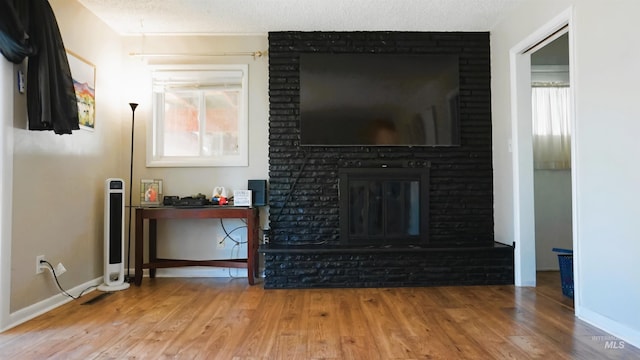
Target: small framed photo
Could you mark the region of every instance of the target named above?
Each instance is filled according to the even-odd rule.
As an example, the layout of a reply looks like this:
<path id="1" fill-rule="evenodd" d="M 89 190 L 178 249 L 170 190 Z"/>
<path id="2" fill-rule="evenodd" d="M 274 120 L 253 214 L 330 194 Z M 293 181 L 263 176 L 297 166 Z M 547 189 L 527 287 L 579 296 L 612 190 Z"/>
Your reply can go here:
<path id="1" fill-rule="evenodd" d="M 140 205 L 161 205 L 162 201 L 163 188 L 161 179 L 142 179 L 140 186 Z"/>

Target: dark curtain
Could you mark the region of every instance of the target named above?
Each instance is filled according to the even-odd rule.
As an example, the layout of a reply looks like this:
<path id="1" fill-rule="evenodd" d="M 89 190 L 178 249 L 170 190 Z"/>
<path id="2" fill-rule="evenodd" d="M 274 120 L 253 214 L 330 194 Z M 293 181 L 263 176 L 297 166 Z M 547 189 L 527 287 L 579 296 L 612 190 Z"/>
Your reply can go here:
<path id="1" fill-rule="evenodd" d="M 28 124 L 30 130 L 51 130 L 58 134 L 71 134 L 73 130 L 79 129 L 79 123 L 77 101 L 66 52 L 54 14 L 47 0 L 0 0 L 2 8 L 2 21 L 2 38 L 7 39 L 5 48 L 5 40 L 1 41 L 2 52 L 10 61 L 19 60 L 22 53 L 28 56 L 27 91 Z M 5 24 L 8 30 L 4 32 Z M 26 39 L 24 29 L 26 29 Z"/>

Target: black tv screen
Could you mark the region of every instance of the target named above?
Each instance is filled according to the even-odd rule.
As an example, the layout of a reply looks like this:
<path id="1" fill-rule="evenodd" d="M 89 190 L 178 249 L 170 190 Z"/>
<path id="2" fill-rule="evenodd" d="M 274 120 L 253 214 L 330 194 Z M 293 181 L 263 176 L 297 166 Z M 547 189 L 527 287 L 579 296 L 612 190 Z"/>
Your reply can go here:
<path id="1" fill-rule="evenodd" d="M 458 56 L 454 55 L 341 54 L 328 54 L 312 53 L 300 55 L 300 124 L 301 145 L 351 146 L 355 145 L 402 146 L 459 146 L 459 71 Z"/>

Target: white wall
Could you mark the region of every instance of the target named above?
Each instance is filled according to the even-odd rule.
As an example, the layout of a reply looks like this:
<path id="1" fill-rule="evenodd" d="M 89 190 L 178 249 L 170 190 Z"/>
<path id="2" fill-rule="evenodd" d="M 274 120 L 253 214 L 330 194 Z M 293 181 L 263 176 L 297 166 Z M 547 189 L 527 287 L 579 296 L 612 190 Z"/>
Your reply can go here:
<path id="1" fill-rule="evenodd" d="M 570 170 L 534 170 L 535 227 L 536 257 L 536 270 L 559 270 L 557 253 L 552 252 L 552 248 L 573 249 L 572 224 L 571 174 Z"/>
<path id="2" fill-rule="evenodd" d="M 514 239 L 513 170 L 508 144 L 511 139 L 510 75 L 509 52 L 513 47 L 570 6 L 572 6 L 573 22 L 571 30 L 574 63 L 571 69 L 574 82 L 576 127 L 574 132 L 575 150 L 574 156 L 575 202 L 574 248 L 576 259 L 576 315 L 636 345 L 640 345 L 640 312 L 636 311 L 640 300 L 640 268 L 634 264 L 640 252 L 637 222 L 640 193 L 637 189 L 640 182 L 640 168 L 636 166 L 640 153 L 636 137 L 640 130 L 640 109 L 637 104 L 640 75 L 636 68 L 640 61 L 640 48 L 633 45 L 637 43 L 637 15 L 640 10 L 640 3 L 632 0 L 601 1 L 595 0 L 530 0 L 520 6 L 492 29 L 492 99 L 494 139 L 495 212 L 496 238 L 507 243 Z"/>
<path id="3" fill-rule="evenodd" d="M 71 135 L 58 136 L 52 132 L 26 131 L 26 95 L 13 92 L 14 103 L 13 124 L 13 188 L 10 308 L 15 321 L 19 321 L 24 309 L 51 298 L 59 293 L 49 272 L 35 275 L 36 255 L 43 255 L 54 264 L 62 262 L 68 270 L 60 279 L 62 287 L 70 289 L 101 278 L 103 271 L 103 214 L 104 180 L 108 177 L 123 176 L 125 168 L 120 162 L 123 108 L 118 90 L 121 86 L 121 40 L 116 34 L 78 3 L 72 0 L 51 0 L 51 4 L 57 19 L 66 48 L 96 65 L 96 120 L 95 131 L 76 131 Z"/>

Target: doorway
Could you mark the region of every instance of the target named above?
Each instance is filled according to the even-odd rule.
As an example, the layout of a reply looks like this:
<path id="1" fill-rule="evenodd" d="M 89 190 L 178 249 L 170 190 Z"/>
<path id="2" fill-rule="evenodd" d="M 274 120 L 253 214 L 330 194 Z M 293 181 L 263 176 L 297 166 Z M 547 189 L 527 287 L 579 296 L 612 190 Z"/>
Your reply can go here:
<path id="1" fill-rule="evenodd" d="M 557 255 L 552 248 L 572 249 L 571 164 L 570 90 L 569 45 L 568 28 L 565 27 L 538 45 L 531 52 L 532 117 L 533 127 L 534 186 L 536 271 L 559 271 Z"/>
<path id="2" fill-rule="evenodd" d="M 513 206 L 514 238 L 516 245 L 514 253 L 515 261 L 515 286 L 536 286 L 536 254 L 534 180 L 532 115 L 531 58 L 531 52 L 541 45 L 560 30 L 566 27 L 568 31 L 569 55 L 569 69 L 573 63 L 572 36 L 572 14 L 571 9 L 567 9 L 518 43 L 510 51 L 511 105 L 513 184 Z M 574 251 L 577 252 L 577 235 L 575 227 L 576 189 L 576 176 L 573 170 L 571 178 L 572 241 Z M 575 292 L 579 295 L 579 279 L 574 271 Z M 569 120 L 571 129 L 575 129 L 575 120 L 572 113 Z M 571 143 L 571 153 L 575 154 L 575 137 Z M 573 108 L 573 94 L 570 92 L 570 107 Z M 576 258 L 573 265 L 575 270 L 580 260 Z M 579 307 L 579 296 L 576 296 L 575 307 Z M 573 157 L 571 163 L 571 168 L 575 169 Z M 571 78 L 569 83 L 574 84 L 575 79 Z"/>

